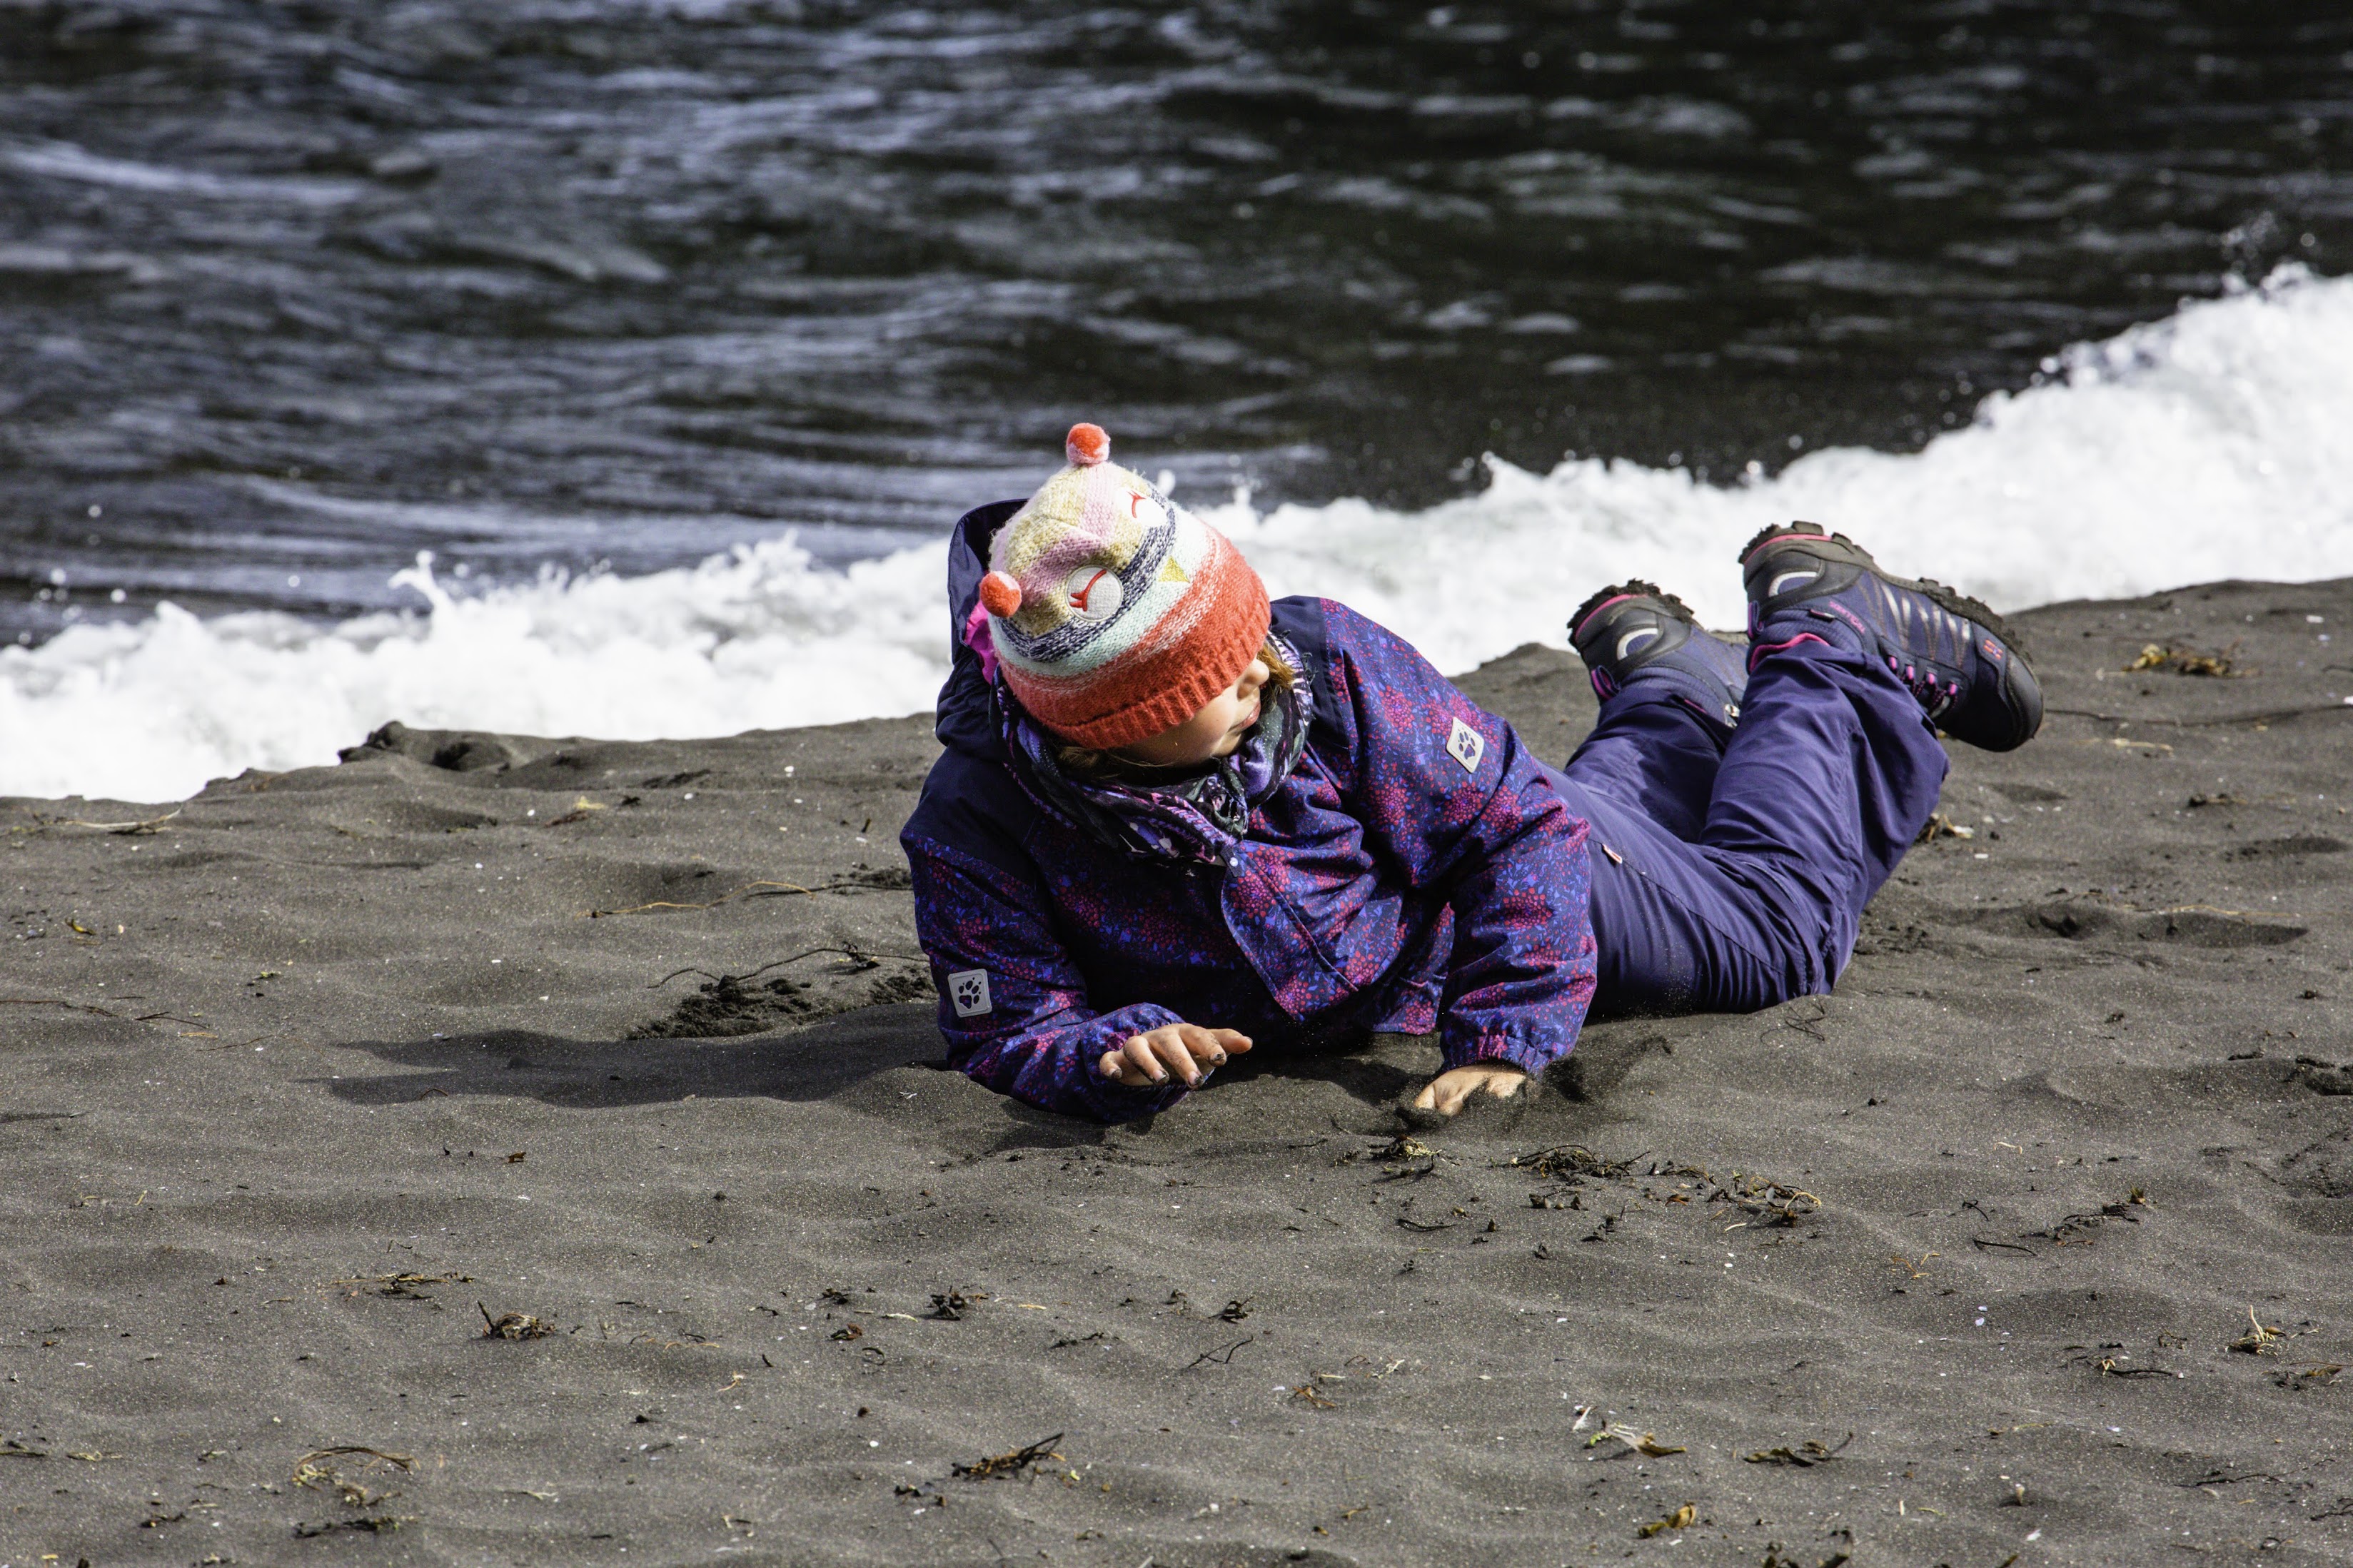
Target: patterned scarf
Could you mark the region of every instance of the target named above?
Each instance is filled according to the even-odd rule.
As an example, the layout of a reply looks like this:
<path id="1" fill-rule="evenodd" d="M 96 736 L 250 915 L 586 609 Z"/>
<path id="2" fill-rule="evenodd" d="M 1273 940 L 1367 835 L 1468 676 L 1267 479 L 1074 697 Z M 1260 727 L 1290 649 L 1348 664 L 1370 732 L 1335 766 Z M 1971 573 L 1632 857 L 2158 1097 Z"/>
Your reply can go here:
<path id="1" fill-rule="evenodd" d="M 1007 750 L 1017 761 L 1016 773 L 1040 805 L 1111 847 L 1142 858 L 1223 864 L 1229 844 L 1244 836 L 1252 809 L 1273 795 L 1296 765 L 1306 746 L 1313 713 L 1307 679 L 1295 650 L 1276 638 L 1275 645 L 1301 677 L 1288 689 L 1271 681 L 1262 689 L 1261 716 L 1232 754 L 1214 760 L 1202 770 L 1155 783 L 1072 777 L 1058 755 L 1063 743 L 1028 715 L 1000 680 L 997 689 Z"/>

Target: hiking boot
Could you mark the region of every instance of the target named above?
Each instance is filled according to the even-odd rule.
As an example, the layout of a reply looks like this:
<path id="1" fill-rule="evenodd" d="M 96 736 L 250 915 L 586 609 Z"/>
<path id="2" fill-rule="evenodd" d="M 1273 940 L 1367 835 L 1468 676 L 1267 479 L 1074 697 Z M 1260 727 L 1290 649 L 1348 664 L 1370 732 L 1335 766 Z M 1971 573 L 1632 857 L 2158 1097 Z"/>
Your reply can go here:
<path id="1" fill-rule="evenodd" d="M 2042 689 L 2000 618 L 1980 603 L 1942 584 L 1892 576 L 1851 540 L 1813 523 L 1767 528 L 1750 541 L 1740 556 L 1750 608 L 1751 670 L 1767 654 L 1809 637 L 1865 654 L 1882 662 L 1918 700 L 1930 721 L 1953 738 L 1992 752 L 2013 750 L 2035 735 L 2042 715 Z"/>
<path id="2" fill-rule="evenodd" d="M 1693 614 L 1680 599 L 1644 581 L 1630 580 L 1600 589 L 1582 605 L 1569 621 L 1570 640 L 1587 665 L 1595 692 L 1604 702 L 1628 689 L 1650 689 L 1684 704 L 1721 733 L 1727 734 L 1736 727 L 1748 674 L 1741 652 L 1697 626 Z"/>

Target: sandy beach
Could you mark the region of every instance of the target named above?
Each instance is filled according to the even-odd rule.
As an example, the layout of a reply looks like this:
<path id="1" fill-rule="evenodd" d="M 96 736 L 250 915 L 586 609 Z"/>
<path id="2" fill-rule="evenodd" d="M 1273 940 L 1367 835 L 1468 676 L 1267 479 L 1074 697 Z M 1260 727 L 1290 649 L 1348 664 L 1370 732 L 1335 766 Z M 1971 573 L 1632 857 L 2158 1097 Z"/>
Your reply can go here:
<path id="1" fill-rule="evenodd" d="M 1598 1024 L 1531 1107 L 1413 1131 L 1395 1106 L 1437 1059 L 1427 1041 L 1383 1038 L 1337 1057 L 1251 1059 L 1169 1113 L 1113 1131 L 1030 1112 L 944 1070 L 896 837 L 934 752 L 927 717 L 655 744 L 383 730 L 333 766 L 218 781 L 185 803 L 1 802 L 0 1563 L 545 1563 L 1600 1564 L 2335 1563 L 2353 1554 L 2353 583 L 2221 585 L 2019 616 L 2052 706 L 2041 739 L 2003 757 L 1957 750 L 1945 822 L 1881 896 L 1838 992 L 1759 1015 Z M 1585 731 L 1593 701 L 1570 655 L 1529 647 L 1461 681 L 1556 762 Z"/>

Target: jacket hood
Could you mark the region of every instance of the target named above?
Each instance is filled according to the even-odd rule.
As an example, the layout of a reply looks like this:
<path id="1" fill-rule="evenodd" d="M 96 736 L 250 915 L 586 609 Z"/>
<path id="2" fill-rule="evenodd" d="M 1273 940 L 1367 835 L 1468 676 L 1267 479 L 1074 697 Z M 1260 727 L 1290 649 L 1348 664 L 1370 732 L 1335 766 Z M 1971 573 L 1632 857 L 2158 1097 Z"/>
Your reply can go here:
<path id="1" fill-rule="evenodd" d="M 1026 503 L 1020 499 L 992 503 L 969 510 L 955 523 L 949 543 L 946 577 L 952 668 L 935 705 L 935 736 L 944 747 L 987 760 L 1007 762 L 993 684 L 984 675 L 978 655 L 964 642 L 964 628 L 978 601 L 980 581 L 989 569 L 989 547 L 997 531 Z"/>

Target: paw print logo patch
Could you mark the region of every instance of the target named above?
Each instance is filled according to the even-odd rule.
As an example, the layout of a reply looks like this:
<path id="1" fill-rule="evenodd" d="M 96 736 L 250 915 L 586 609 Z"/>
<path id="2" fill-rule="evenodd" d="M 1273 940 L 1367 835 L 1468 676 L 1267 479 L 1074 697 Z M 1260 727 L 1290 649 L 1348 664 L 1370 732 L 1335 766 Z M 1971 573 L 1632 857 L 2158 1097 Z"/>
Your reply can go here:
<path id="1" fill-rule="evenodd" d="M 952 973 L 948 977 L 951 999 L 958 1017 L 968 1017 L 988 1014 L 993 1011 L 987 971 L 979 969 Z"/>
<path id="2" fill-rule="evenodd" d="M 1458 718 L 1453 721 L 1447 746 L 1448 752 L 1470 773 L 1476 773 L 1483 754 L 1484 742 L 1476 731 Z"/>

